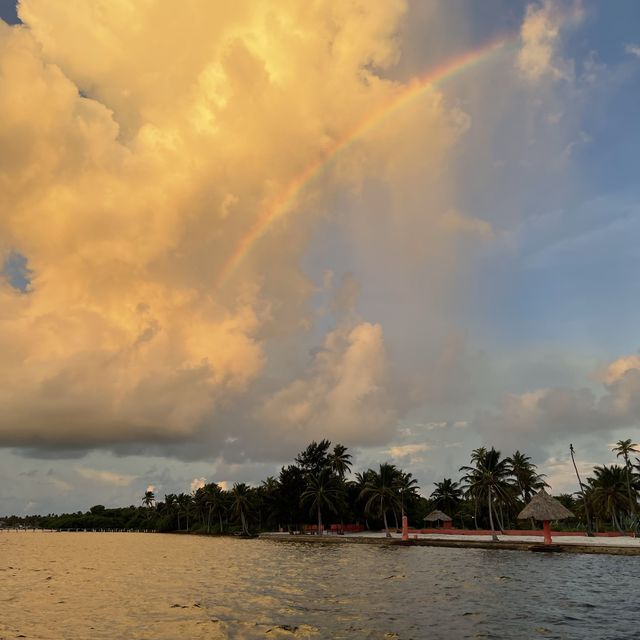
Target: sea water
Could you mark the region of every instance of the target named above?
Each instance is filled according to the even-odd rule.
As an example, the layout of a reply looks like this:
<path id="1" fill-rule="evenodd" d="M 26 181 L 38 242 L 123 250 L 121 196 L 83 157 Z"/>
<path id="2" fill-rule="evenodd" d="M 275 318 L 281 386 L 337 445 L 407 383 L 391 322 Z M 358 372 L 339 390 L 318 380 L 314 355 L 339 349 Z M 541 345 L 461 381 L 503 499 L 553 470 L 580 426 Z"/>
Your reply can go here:
<path id="1" fill-rule="evenodd" d="M 53 639 L 128 638 L 190 639 L 211 638 L 384 638 L 412 639 L 503 638 L 619 639 L 640 637 L 638 618 L 640 599 L 640 557 L 532 553 L 528 552 L 350 544 L 326 545 L 194 536 L 132 533 L 73 533 L 0 531 L 0 638 L 49 638 Z"/>

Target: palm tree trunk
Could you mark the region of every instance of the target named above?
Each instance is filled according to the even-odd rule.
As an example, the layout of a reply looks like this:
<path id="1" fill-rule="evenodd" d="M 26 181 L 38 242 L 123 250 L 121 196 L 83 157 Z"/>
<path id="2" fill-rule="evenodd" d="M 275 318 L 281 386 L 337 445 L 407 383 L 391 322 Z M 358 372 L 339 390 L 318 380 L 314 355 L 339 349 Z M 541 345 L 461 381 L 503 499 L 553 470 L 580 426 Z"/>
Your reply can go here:
<path id="1" fill-rule="evenodd" d="M 474 522 L 476 530 L 479 528 L 478 523 L 478 500 L 476 495 L 474 498 Z"/>
<path id="2" fill-rule="evenodd" d="M 613 509 L 612 512 L 612 523 L 615 528 L 621 533 L 623 533 L 621 526 L 617 517 L 615 509 Z"/>
<path id="3" fill-rule="evenodd" d="M 250 535 L 247 528 L 246 521 L 244 513 L 242 509 L 240 509 L 241 522 L 242 526 L 242 530 L 246 535 Z"/>
<path id="4" fill-rule="evenodd" d="M 502 534 L 503 532 L 504 534 L 504 524 L 502 506 L 503 505 L 499 504 L 498 509 L 499 510 L 495 513 L 499 528 Z"/>
<path id="5" fill-rule="evenodd" d="M 223 512 L 219 511 L 219 517 L 220 531 L 221 535 L 223 532 L 223 524 L 222 513 Z"/>
<path id="6" fill-rule="evenodd" d="M 321 535 L 322 531 L 322 526 L 321 511 L 319 503 L 318 502 L 317 509 L 317 514 L 318 524 L 317 535 Z"/>
<path id="7" fill-rule="evenodd" d="M 587 531 L 587 536 L 593 537 L 593 533 L 587 500 L 584 490 L 584 486 L 581 481 L 575 461 L 574 456 L 574 449 L 571 443 L 570 446 L 570 452 L 573 464 L 578 481 L 581 495 L 582 495 L 585 512 Z"/>
<path id="8" fill-rule="evenodd" d="M 391 537 L 391 535 L 389 531 L 389 529 L 387 521 L 386 510 L 384 510 L 383 513 L 383 519 L 386 535 L 386 537 Z"/>
<path id="9" fill-rule="evenodd" d="M 491 495 L 491 491 L 489 489 L 488 494 L 488 499 L 489 517 L 490 525 L 492 536 L 492 541 L 498 541 L 498 538 L 494 531 L 493 512 Z"/>
<path id="10" fill-rule="evenodd" d="M 630 515 L 634 515 L 636 510 L 636 502 L 634 497 L 632 497 L 630 478 L 630 469 L 629 460 L 627 455 L 625 455 L 626 474 L 627 486 L 629 502 L 630 511 Z"/>

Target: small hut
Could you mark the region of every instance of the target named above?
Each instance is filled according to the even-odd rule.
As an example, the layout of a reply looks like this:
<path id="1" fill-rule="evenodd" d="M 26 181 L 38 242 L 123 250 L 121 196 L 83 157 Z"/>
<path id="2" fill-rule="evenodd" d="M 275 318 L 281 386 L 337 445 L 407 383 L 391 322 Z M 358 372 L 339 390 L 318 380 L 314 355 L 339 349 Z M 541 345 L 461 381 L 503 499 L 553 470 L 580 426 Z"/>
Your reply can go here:
<path id="1" fill-rule="evenodd" d="M 565 507 L 557 500 L 547 493 L 543 487 L 539 492 L 533 497 L 529 503 L 518 515 L 518 519 L 526 519 L 531 518 L 543 522 L 544 538 L 544 544 L 552 544 L 550 521 L 564 519 L 575 516 L 572 512 Z"/>
<path id="2" fill-rule="evenodd" d="M 439 510 L 435 510 L 425 516 L 424 521 L 431 523 L 441 523 L 442 528 L 448 529 L 452 527 L 452 518 L 443 512 Z"/>

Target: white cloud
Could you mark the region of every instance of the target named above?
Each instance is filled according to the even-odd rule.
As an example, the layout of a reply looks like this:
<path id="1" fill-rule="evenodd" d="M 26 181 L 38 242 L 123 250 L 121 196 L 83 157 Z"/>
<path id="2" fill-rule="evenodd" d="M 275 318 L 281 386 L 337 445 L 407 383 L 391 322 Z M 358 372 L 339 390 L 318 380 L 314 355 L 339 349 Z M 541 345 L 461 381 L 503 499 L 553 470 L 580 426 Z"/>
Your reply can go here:
<path id="1" fill-rule="evenodd" d="M 510 394 L 503 397 L 496 411 L 480 411 L 473 422 L 473 427 L 482 435 L 487 445 L 497 444 L 501 447 L 514 448 L 520 447 L 524 441 L 531 446 L 549 445 L 572 436 L 609 432 L 615 429 L 635 425 L 640 415 L 640 360 L 633 354 L 615 360 L 597 374 L 603 382 L 603 393 L 598 395 L 588 388 L 557 387 L 518 394 Z"/>
<path id="2" fill-rule="evenodd" d="M 607 385 L 611 385 L 623 378 L 628 371 L 635 369 L 640 369 L 640 354 L 631 354 L 629 355 L 620 357 L 610 363 L 600 371 L 595 374 L 597 378 Z"/>
<path id="3" fill-rule="evenodd" d="M 628 53 L 637 57 L 640 57 L 640 45 L 636 44 L 627 44 L 625 47 L 625 51 Z"/>
<path id="4" fill-rule="evenodd" d="M 412 444 L 407 444 L 390 447 L 387 451 L 388 455 L 393 459 L 399 463 L 418 464 L 424 461 L 424 457 L 420 454 L 430 451 L 432 447 L 426 443 L 416 443 Z"/>
<path id="5" fill-rule="evenodd" d="M 568 456 L 563 458 L 551 457 L 542 465 L 546 474 L 545 480 L 550 486 L 551 490 L 554 494 L 565 493 L 575 493 L 579 491 L 579 487 L 573 464 L 570 457 Z M 583 484 L 592 473 L 594 466 L 601 463 L 597 462 L 576 460 L 576 465 Z"/>
<path id="6" fill-rule="evenodd" d="M 217 431 L 225 412 L 257 402 L 254 393 L 279 358 L 268 342 L 276 336 L 303 336 L 311 329 L 308 304 L 314 289 L 298 266 L 315 224 L 336 193 L 352 192 L 371 179 L 385 185 L 396 200 L 388 217 L 398 223 L 397 255 L 408 262 L 425 256 L 425 240 L 446 255 L 451 236 L 489 235 L 488 225 L 442 204 L 450 190 L 438 174 L 452 146 L 469 127 L 469 119 L 460 109 L 448 107 L 436 87 L 426 87 L 418 108 L 409 104 L 400 118 L 390 118 L 342 152 L 328 172 L 295 198 L 295 214 L 261 238 L 223 287 L 216 286 L 232 256 L 241 253 L 270 202 L 289 199 L 289 188 L 347 135 L 406 89 L 384 75 L 400 54 L 396 32 L 406 9 L 405 2 L 321 3 L 301 12 L 297 2 L 222 5 L 205 1 L 194 3 L 193 11 L 168 13 L 164 3 L 52 3 L 45 0 L 23 0 L 18 8 L 25 27 L 0 26 L 0 256 L 14 249 L 26 257 L 33 276 L 29 295 L 0 283 L 0 403 L 0 446 L 54 448 L 120 447 L 120 452 L 153 445 L 174 452 L 176 443 L 207 441 L 220 451 L 229 432 Z M 345 427 L 348 439 L 383 439 L 395 418 L 395 403 L 385 387 L 386 366 L 381 324 L 365 323 L 332 333 L 308 375 L 280 363 L 290 384 L 273 393 L 265 406 L 267 421 L 281 417 L 298 439 Z M 353 311 L 359 285 L 348 277 L 330 305 L 334 314 Z M 425 175 L 433 175 L 428 202 L 406 207 L 407 179 L 423 185 Z M 353 221 L 359 228 L 376 229 L 369 219 Z"/>
<path id="7" fill-rule="evenodd" d="M 516 63 L 519 70 L 528 81 L 536 83 L 546 76 L 556 80 L 562 79 L 569 80 L 573 77 L 573 68 L 571 62 L 562 58 L 559 49 L 562 29 L 580 22 L 584 14 L 581 3 L 576 1 L 567 3 L 562 3 L 555 0 L 543 0 L 543 2 L 535 2 L 528 5 L 525 18 L 521 28 L 521 44 Z"/>
<path id="8" fill-rule="evenodd" d="M 191 493 L 194 493 L 199 489 L 205 486 L 206 482 L 206 478 L 202 477 L 198 478 L 195 478 L 191 481 L 190 485 L 190 489 Z"/>
<path id="9" fill-rule="evenodd" d="M 387 393 L 388 373 L 381 325 L 346 322 L 326 335 L 323 346 L 315 355 L 307 374 L 265 399 L 256 418 L 267 422 L 284 439 L 302 442 L 306 439 L 327 437 L 347 444 L 380 442 L 387 438 L 396 421 L 396 411 L 393 398 Z"/>
<path id="10" fill-rule="evenodd" d="M 127 474 L 117 473 L 109 471 L 101 470 L 85 467 L 77 467 L 76 472 L 85 479 L 91 480 L 101 484 L 116 486 L 129 486 L 138 476 Z"/>
<path id="11" fill-rule="evenodd" d="M 48 478 L 48 482 L 56 489 L 60 491 L 67 492 L 71 491 L 75 488 L 71 483 L 61 478 L 56 477 L 52 476 Z"/>

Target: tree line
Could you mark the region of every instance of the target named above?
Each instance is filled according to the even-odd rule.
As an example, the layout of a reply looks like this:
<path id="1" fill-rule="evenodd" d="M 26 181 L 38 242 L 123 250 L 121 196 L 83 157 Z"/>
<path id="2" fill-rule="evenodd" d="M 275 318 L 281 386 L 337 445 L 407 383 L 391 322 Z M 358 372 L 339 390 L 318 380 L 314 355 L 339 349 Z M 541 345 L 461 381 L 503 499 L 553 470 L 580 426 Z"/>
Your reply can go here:
<path id="1" fill-rule="evenodd" d="M 318 532 L 331 523 L 338 531 L 350 524 L 373 530 L 399 530 L 404 514 L 413 528 L 425 528 L 424 517 L 434 509 L 444 511 L 458 528 L 500 530 L 534 527 L 536 523 L 518 521 L 517 514 L 539 489 L 549 485 L 530 457 L 518 451 L 505 457 L 495 448 L 480 447 L 471 452 L 469 464 L 460 467 L 460 479 L 442 478 L 427 496 L 421 494 L 417 481 L 412 474 L 389 462 L 380 463 L 377 468 L 351 474 L 352 458 L 346 446 L 323 440 L 310 443 L 291 463 L 282 467 L 278 475 L 268 477 L 257 487 L 238 481 L 228 491 L 213 481 L 190 493 L 168 493 L 159 501 L 152 490 L 145 492 L 140 505 L 111 509 L 98 504 L 84 513 L 4 518 L 5 525 L 62 529 L 106 529 L 248 535 L 261 531 L 299 531 L 313 529 Z M 620 440 L 612 449 L 624 464 L 596 466 L 588 477 L 581 480 L 576 465 L 577 492 L 555 496 L 576 515 L 561 526 L 569 529 L 626 531 L 638 529 L 638 501 L 640 489 L 640 462 L 638 445 L 629 440 Z"/>

